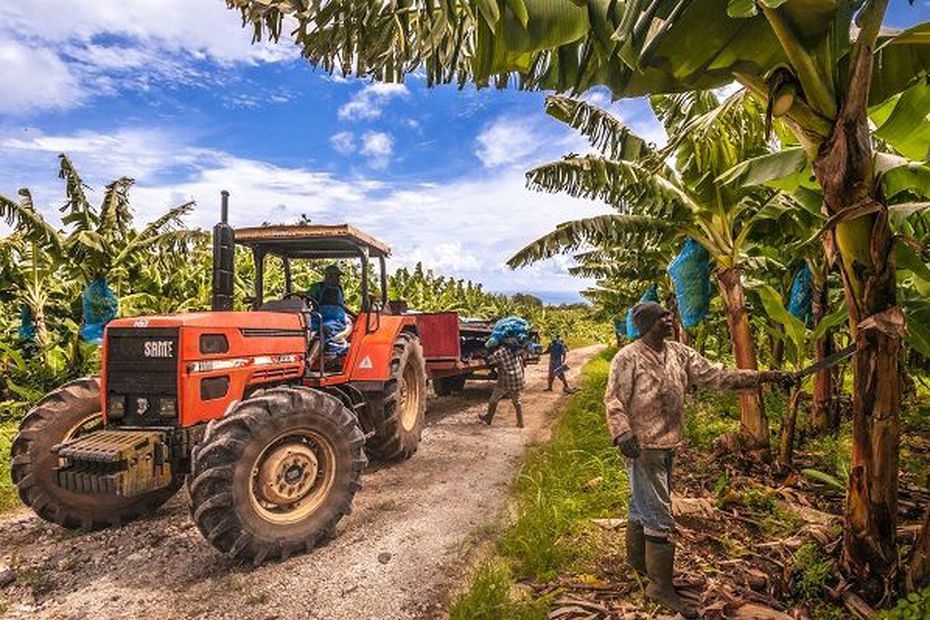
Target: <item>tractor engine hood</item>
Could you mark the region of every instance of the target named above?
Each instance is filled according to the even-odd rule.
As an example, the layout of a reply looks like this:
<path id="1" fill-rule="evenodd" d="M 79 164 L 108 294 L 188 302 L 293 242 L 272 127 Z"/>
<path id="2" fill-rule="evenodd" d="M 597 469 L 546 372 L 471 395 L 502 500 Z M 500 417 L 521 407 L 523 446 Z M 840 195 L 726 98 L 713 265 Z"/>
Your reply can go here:
<path id="1" fill-rule="evenodd" d="M 279 330 L 303 330 L 305 326 L 301 315 L 297 313 L 221 311 L 222 312 L 195 312 L 115 319 L 109 323 L 107 327 L 134 328 L 159 327 L 229 328 Z"/>
<path id="2" fill-rule="evenodd" d="M 110 399 L 125 399 L 124 425 L 154 426 L 152 407 L 134 407 L 141 399 L 157 404 L 175 399 L 176 424 L 184 427 L 222 416 L 229 402 L 242 398 L 248 386 L 299 380 L 304 375 L 309 333 L 299 313 L 217 311 L 127 318 L 111 321 L 106 328 L 103 350 L 102 395 L 104 411 L 111 412 Z"/>

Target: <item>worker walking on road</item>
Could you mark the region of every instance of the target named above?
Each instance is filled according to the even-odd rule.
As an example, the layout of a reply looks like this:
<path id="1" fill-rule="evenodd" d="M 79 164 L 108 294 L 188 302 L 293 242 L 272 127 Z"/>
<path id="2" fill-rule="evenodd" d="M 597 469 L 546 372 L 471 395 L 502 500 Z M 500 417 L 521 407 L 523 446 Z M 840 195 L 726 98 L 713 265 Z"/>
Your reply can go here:
<path id="1" fill-rule="evenodd" d="M 505 397 L 509 398 L 513 404 L 516 414 L 517 428 L 524 428 L 521 394 L 525 386 L 525 373 L 523 349 L 519 344 L 505 341 L 501 345 L 495 348 L 488 357 L 489 363 L 495 368 L 497 375 L 497 383 L 493 390 L 489 400 L 487 414 L 477 416 L 480 421 L 487 425 L 491 425 L 499 401 Z"/>
<path id="2" fill-rule="evenodd" d="M 564 373 L 569 369 L 566 363 L 568 348 L 561 338 L 561 335 L 556 335 L 542 354 L 549 354 L 548 386 L 545 391 L 552 391 L 554 382 L 557 377 L 563 385 L 563 392 L 567 394 L 574 393 L 575 390 L 571 388 Z"/>
<path id="3" fill-rule="evenodd" d="M 680 597 L 673 586 L 674 545 L 671 538 L 674 528 L 671 500 L 671 481 L 674 452 L 681 440 L 681 421 L 685 395 L 691 386 L 704 386 L 719 390 L 738 390 L 755 388 L 762 383 L 784 382 L 791 374 L 780 371 L 729 370 L 713 364 L 693 349 L 677 342 L 666 341 L 673 331 L 672 314 L 657 303 L 647 302 L 634 307 L 632 321 L 642 337 L 622 348 L 612 361 L 605 399 L 607 424 L 614 443 L 627 458 L 630 483 L 632 488 L 626 533 L 627 563 L 637 571 L 648 575 L 647 596 L 688 618 L 697 618 L 697 611 Z"/>

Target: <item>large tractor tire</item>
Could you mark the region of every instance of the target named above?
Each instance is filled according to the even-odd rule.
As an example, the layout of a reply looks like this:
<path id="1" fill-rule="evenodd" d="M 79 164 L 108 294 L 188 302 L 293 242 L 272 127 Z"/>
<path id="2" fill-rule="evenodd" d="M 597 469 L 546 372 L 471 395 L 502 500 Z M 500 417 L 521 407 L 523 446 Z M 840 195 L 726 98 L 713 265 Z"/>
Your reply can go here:
<path id="1" fill-rule="evenodd" d="M 360 485 L 359 479 L 367 463 L 363 449 L 364 437 L 355 415 L 333 396 L 304 387 L 280 387 L 267 390 L 239 403 L 224 418 L 209 423 L 202 442 L 194 453 L 189 487 L 191 514 L 198 528 L 212 545 L 230 557 L 258 564 L 269 559 L 286 558 L 295 553 L 311 550 L 318 542 L 333 537 L 338 520 L 350 512 L 353 498 Z"/>
<path id="2" fill-rule="evenodd" d="M 432 380 L 433 390 L 437 397 L 444 397 L 463 392 L 466 382 L 466 375 L 457 375 L 455 376 L 436 378 Z"/>
<path id="3" fill-rule="evenodd" d="M 384 420 L 375 430 L 375 434 L 370 438 L 366 447 L 375 457 L 385 461 L 394 461 L 408 458 L 416 452 L 425 422 L 426 396 L 426 368 L 422 348 L 417 337 L 408 333 L 401 333 L 394 343 L 391 362 L 391 378 L 385 383 L 384 404 Z"/>
<path id="4" fill-rule="evenodd" d="M 133 519 L 153 512 L 176 493 L 182 481 L 179 475 L 169 486 L 137 497 L 127 498 L 106 495 L 73 493 L 57 485 L 55 468 L 59 466 L 59 457 L 52 453 L 52 446 L 102 428 L 100 383 L 98 378 L 82 378 L 69 383 L 48 394 L 23 419 L 11 449 L 11 475 L 21 500 L 42 518 L 70 529 L 97 529 L 109 526 L 118 526 Z"/>

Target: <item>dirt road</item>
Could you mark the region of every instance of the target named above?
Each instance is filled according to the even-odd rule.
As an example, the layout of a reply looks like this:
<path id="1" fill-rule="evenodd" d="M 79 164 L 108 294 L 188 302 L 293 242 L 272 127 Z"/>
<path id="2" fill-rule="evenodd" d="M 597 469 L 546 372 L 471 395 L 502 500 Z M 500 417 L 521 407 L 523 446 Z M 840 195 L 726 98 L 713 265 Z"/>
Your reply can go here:
<path id="1" fill-rule="evenodd" d="M 449 589 L 462 571 L 465 554 L 498 518 L 526 446 L 541 438 L 566 397 L 544 391 L 546 363 L 528 369 L 528 389 L 524 397 L 527 429 L 515 429 L 512 407 L 503 401 L 492 428 L 479 424 L 475 415 L 483 410 L 490 386 L 479 384 L 468 387 L 462 395 L 429 401 L 426 429 L 418 453 L 406 463 L 369 468 L 351 514 L 341 522 L 336 539 L 310 554 L 255 568 L 235 564 L 218 553 L 203 540 L 190 520 L 183 491 L 156 514 L 116 530 L 75 534 L 47 524 L 24 510 L 0 519 L 0 566 L 11 566 L 15 581 L 5 586 L 0 575 L 0 615 L 4 618 L 49 618 L 71 620 L 121 618 L 350 619 L 394 619 L 442 617 Z M 590 347 L 569 353 L 570 378 L 598 348 Z"/>

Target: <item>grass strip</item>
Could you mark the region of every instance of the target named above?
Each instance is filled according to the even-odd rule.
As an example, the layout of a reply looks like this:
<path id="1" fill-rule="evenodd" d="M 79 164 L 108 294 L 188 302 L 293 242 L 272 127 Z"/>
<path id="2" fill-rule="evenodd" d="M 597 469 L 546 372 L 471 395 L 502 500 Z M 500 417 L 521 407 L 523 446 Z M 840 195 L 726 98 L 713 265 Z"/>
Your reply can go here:
<path id="1" fill-rule="evenodd" d="M 478 566 L 467 590 L 454 601 L 450 611 L 451 619 L 545 618 L 548 604 L 521 595 L 517 583 L 528 580 L 544 582 L 569 573 L 597 579 L 598 567 L 617 532 L 607 532 L 593 523 L 592 519 L 621 517 L 625 515 L 628 484 L 621 454 L 612 445 L 604 427 L 602 402 L 613 351 L 606 351 L 590 360 L 582 369 L 581 390 L 574 395 L 556 425 L 551 442 L 531 449 L 515 485 L 516 520 L 501 533 L 493 556 Z"/>

